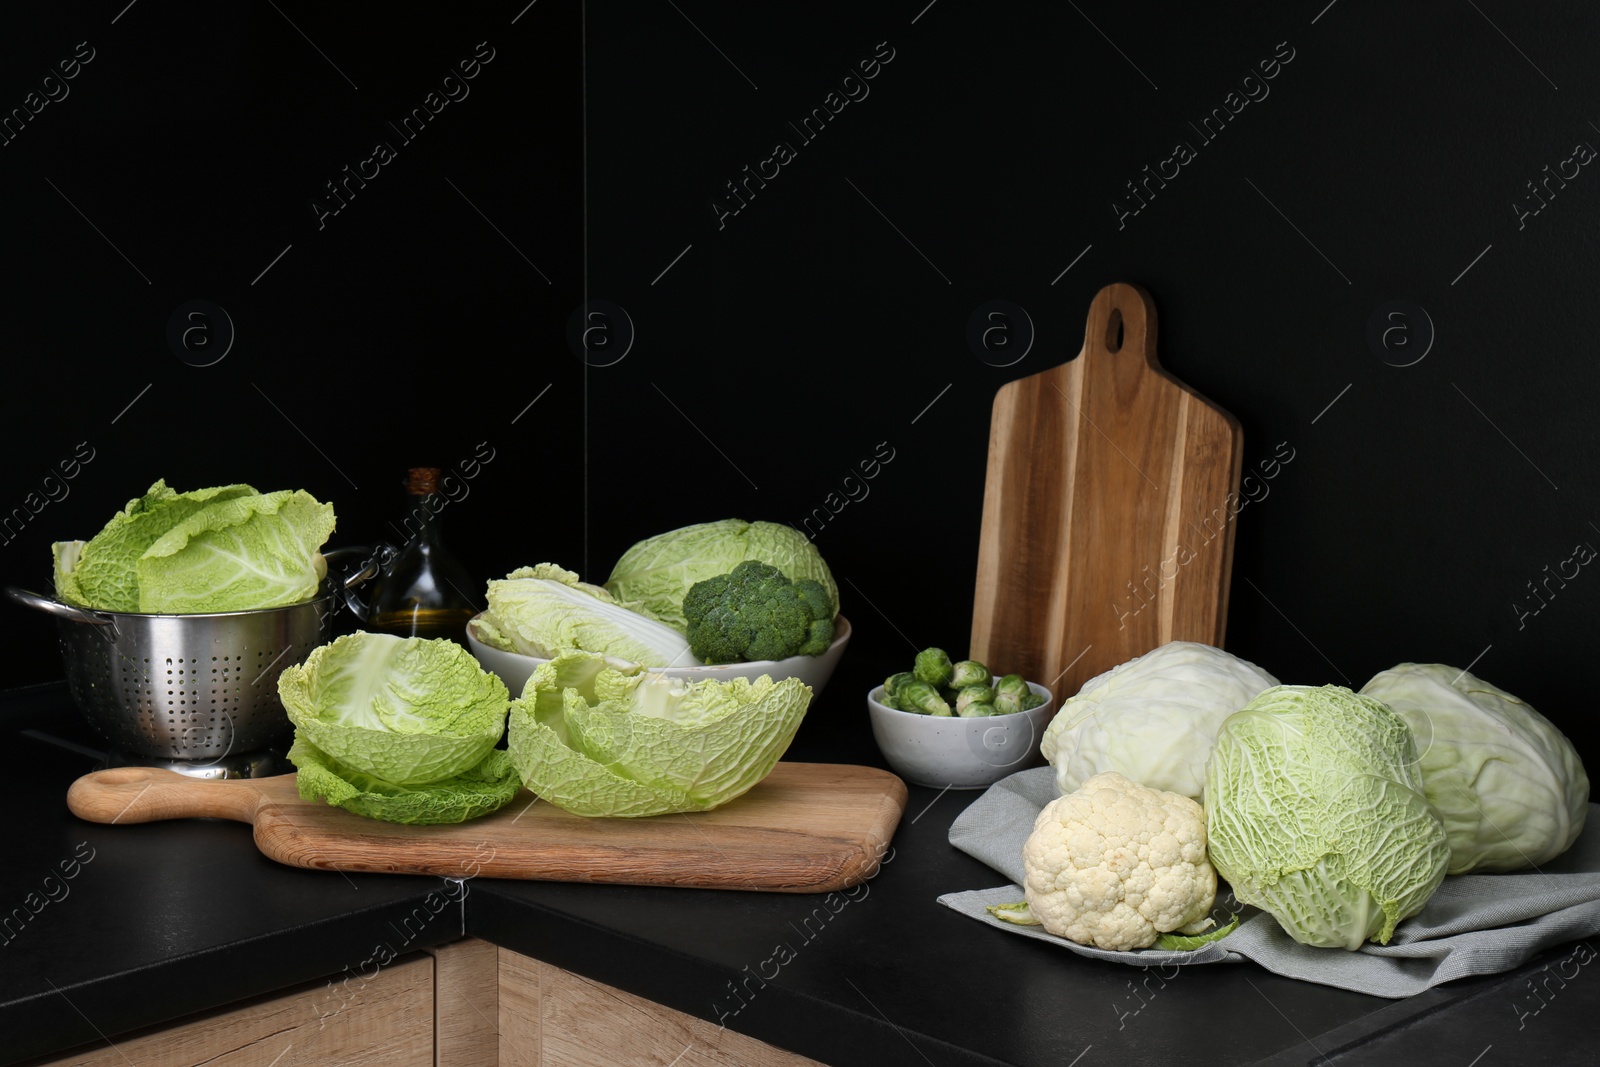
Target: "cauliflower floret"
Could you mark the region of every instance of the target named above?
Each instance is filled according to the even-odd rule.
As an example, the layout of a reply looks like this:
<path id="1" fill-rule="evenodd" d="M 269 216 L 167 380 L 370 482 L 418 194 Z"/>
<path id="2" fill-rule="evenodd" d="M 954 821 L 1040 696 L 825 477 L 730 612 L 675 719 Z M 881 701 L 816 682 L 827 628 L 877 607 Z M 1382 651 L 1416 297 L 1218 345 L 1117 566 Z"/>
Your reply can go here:
<path id="1" fill-rule="evenodd" d="M 1203 922 L 1212 908 L 1218 877 L 1206 854 L 1205 814 L 1198 802 L 1178 794 L 1144 787 L 1113 771 L 1090 777 L 1077 791 L 1052 801 L 1039 814 L 1023 850 L 1025 894 L 1033 916 L 1050 932 L 1078 943 L 1113 950 L 1141 949 L 1153 945 L 1161 934 Z"/>

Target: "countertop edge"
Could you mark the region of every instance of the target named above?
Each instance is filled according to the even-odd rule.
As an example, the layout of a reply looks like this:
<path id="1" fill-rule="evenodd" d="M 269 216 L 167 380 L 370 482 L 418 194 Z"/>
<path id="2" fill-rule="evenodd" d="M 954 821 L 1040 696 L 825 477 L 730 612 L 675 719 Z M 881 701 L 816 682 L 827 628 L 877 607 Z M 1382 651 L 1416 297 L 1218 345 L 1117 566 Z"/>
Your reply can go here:
<path id="1" fill-rule="evenodd" d="M 114 1047 L 116 1037 L 336 975 L 343 968 L 326 966 L 326 960 L 344 960 L 343 969 L 359 970 L 373 955 L 372 927 L 402 922 L 424 905 L 432 890 L 417 895 L 203 951 L 194 952 L 0 1004 L 0 1017 L 27 1012 L 27 1021 L 0 1051 L 0 1067 L 62 1054 L 86 1044 L 101 1043 Z M 452 921 L 428 923 L 400 946 L 399 955 L 460 940 L 464 934 L 465 900 L 455 902 L 449 913 Z M 215 975 L 219 967 L 241 976 L 219 1000 Z"/>
<path id="2" fill-rule="evenodd" d="M 690 990 L 721 990 L 747 976 L 568 914 L 497 893 L 492 883 L 479 883 L 467 900 L 469 935 L 561 968 L 834 1067 L 883 1064 L 904 1056 L 907 1041 L 942 1065 L 966 1067 L 1013 1067 L 1009 1063 L 890 1022 L 869 1009 L 859 1011 L 757 978 L 761 985 L 746 1007 L 721 1018 L 708 998 L 688 996 Z M 525 922 L 528 910 L 538 912 L 544 921 L 536 925 Z"/>

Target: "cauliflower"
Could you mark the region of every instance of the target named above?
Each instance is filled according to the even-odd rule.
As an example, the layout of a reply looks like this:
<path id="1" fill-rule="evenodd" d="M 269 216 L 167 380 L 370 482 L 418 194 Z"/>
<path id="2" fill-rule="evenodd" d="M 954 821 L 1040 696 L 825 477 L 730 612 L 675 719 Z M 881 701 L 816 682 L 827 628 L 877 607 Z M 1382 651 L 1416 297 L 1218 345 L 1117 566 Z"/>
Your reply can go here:
<path id="1" fill-rule="evenodd" d="M 1216 893 L 1217 873 L 1207 858 L 1205 814 L 1200 805 L 1187 797 L 1138 785 L 1115 771 L 1091 776 L 1079 789 L 1048 804 L 1039 814 L 1023 850 L 1025 896 L 1033 918 L 1052 933 L 1075 942 L 1109 950 L 1142 949 L 1154 944 L 1160 934 L 1172 931 L 1197 932 L 1206 924 Z"/>

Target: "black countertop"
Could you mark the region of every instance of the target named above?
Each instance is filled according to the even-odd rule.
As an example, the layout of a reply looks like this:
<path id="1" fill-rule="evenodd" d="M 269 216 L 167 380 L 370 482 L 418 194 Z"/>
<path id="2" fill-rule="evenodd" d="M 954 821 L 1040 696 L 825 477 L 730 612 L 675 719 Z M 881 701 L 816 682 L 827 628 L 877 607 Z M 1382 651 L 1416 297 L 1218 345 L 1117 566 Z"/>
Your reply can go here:
<path id="1" fill-rule="evenodd" d="M 948 824 L 978 794 L 913 788 L 905 817 L 877 877 L 847 893 L 818 896 L 475 879 L 463 886 L 434 878 L 313 872 L 281 866 L 260 856 L 243 824 L 205 820 L 130 826 L 84 824 L 64 808 L 67 785 L 94 766 L 95 745 L 59 684 L 0 693 L 0 782 L 15 826 L 0 877 L 0 919 L 23 910 L 0 935 L 0 1065 L 13 1063 L 321 977 L 366 969 L 381 945 L 400 953 L 473 935 L 839 1067 L 892 1064 L 979 1065 L 1303 1064 L 1415 1060 L 1461 1064 L 1597 1062 L 1588 1034 L 1600 1002 L 1600 984 L 1577 970 L 1594 952 L 1563 945 L 1510 974 L 1459 981 L 1398 1002 L 1281 978 L 1248 963 L 1184 969 L 1173 977 L 1085 959 L 984 927 L 935 903 L 940 892 L 999 885 L 999 875 L 947 845 Z M 845 664 L 810 714 L 789 758 L 881 764 L 857 702 L 872 680 Z M 1528 991 L 1537 971 L 1541 997 Z"/>

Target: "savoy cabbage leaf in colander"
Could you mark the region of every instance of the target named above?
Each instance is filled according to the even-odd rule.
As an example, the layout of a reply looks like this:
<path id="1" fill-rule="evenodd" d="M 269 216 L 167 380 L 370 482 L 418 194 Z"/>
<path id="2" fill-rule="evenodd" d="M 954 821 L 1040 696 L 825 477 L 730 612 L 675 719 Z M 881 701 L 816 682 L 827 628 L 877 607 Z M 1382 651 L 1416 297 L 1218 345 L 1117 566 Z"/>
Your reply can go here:
<path id="1" fill-rule="evenodd" d="M 239 484 L 178 493 L 159 479 L 144 495 L 129 502 L 91 541 L 60 542 L 54 545 L 57 593 L 67 599 L 106 611 L 140 612 L 137 564 L 144 551 L 174 527 L 211 503 L 258 494 L 250 485 Z"/>
<path id="2" fill-rule="evenodd" d="M 298 736 L 345 767 L 398 786 L 421 787 L 463 774 L 486 757 L 504 733 L 510 694 L 501 679 L 483 670 L 472 655 L 452 641 L 359 632 L 313 650 L 304 663 L 286 668 L 278 680 L 279 695 Z"/>
<path id="3" fill-rule="evenodd" d="M 295 604 L 315 596 L 326 569 L 319 551 L 335 527 L 334 509 L 300 490 L 262 494 L 243 484 L 178 493 L 159 480 L 141 497 L 129 502 L 92 540 L 61 542 L 53 546 L 57 595 L 71 602 L 106 611 L 181 614 L 250 610 Z"/>

